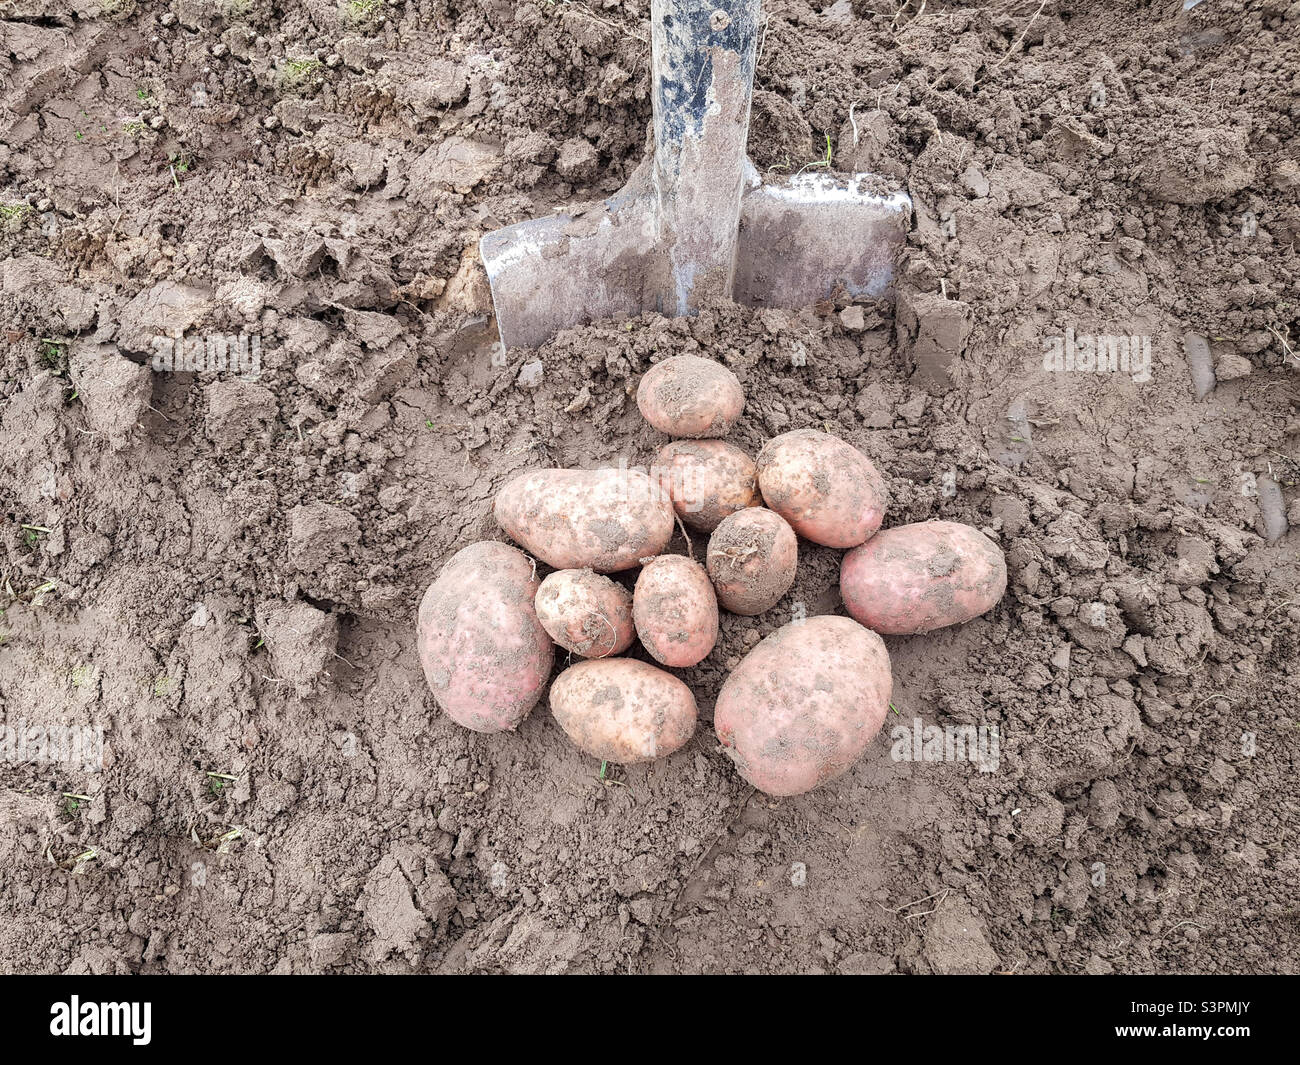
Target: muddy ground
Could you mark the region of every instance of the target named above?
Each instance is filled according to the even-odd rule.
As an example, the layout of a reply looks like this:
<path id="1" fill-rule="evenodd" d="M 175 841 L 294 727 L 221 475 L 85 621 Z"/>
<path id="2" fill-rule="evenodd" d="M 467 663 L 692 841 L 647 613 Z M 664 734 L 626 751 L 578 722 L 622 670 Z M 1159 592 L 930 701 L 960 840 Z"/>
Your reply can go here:
<path id="1" fill-rule="evenodd" d="M 768 0 L 750 141 L 759 168 L 781 175 L 832 156 L 834 169 L 875 171 L 910 193 L 917 209 L 894 306 L 828 303 L 799 314 L 720 307 L 692 319 L 596 323 L 498 359 L 477 240 L 487 230 L 617 190 L 642 157 L 651 107 L 645 0 L 313 0 L 0 2 L 0 754 L 0 970 L 47 972 L 1294 972 L 1300 969 L 1296 772 L 1300 748 L 1300 556 L 1300 312 L 1300 2 L 988 3 Z M 980 526 L 1007 551 L 1009 593 L 991 615 L 923 637 L 890 637 L 897 725 L 996 727 L 998 756 L 984 764 L 900 760 L 884 733 L 849 775 L 805 797 L 770 801 L 737 778 L 708 726 L 720 681 L 751 644 L 798 613 L 840 613 L 837 552 L 802 543 L 800 574 L 786 600 L 757 620 L 726 616 L 715 653 L 681 675 L 698 696 L 702 727 L 682 753 L 601 779 L 540 706 L 514 735 L 480 737 L 437 712 L 412 646 L 417 600 L 451 552 L 498 533 L 488 508 L 504 478 L 530 466 L 644 463 L 664 440 L 640 419 L 631 392 L 655 359 L 699 352 L 731 366 L 749 395 L 734 441 L 751 450 L 787 428 L 825 427 L 869 453 L 890 481 L 890 524 L 941 517 Z M 1068 335 L 1149 338 L 1150 372 L 1046 370 L 1043 358 Z M 235 369 L 154 370 L 159 337 L 244 337 Z M 51 739 L 59 727 L 104 740 L 72 757 Z"/>

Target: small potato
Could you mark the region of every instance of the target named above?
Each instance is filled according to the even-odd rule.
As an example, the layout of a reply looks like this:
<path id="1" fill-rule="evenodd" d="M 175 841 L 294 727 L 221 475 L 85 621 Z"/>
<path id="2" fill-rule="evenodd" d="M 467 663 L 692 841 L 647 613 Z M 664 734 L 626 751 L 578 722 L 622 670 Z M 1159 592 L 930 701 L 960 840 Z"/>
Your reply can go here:
<path id="1" fill-rule="evenodd" d="M 683 746 L 694 733 L 697 711 L 694 695 L 682 681 L 661 669 L 637 660 L 615 658 L 576 663 L 560 674 L 551 686 L 550 703 L 553 716 L 577 747 L 596 758 L 621 764 L 631 764 L 668 756 Z"/>
<path id="2" fill-rule="evenodd" d="M 640 559 L 663 552 L 676 526 L 671 502 L 645 473 L 630 469 L 569 470 L 545 469 L 524 473 L 511 480 L 498 493 L 493 507 L 496 520 L 509 536 L 535 556 L 558 570 L 589 568 L 601 574 L 634 568 Z"/>
<path id="3" fill-rule="evenodd" d="M 678 440 L 670 443 L 660 450 L 651 467 L 651 474 L 670 498 L 677 514 L 687 526 L 700 531 L 712 531 L 727 516 L 748 507 L 761 506 L 753 460 L 737 447 L 720 440 Z"/>
<path id="4" fill-rule="evenodd" d="M 674 667 L 685 667 L 697 664 L 710 653 L 717 639 L 719 622 L 716 595 L 705 568 L 695 561 L 679 555 L 663 555 L 651 560 L 642 570 L 635 584 L 633 600 L 633 617 L 638 636 L 649 653 L 659 662 Z"/>
<path id="5" fill-rule="evenodd" d="M 697 356 L 684 355 L 667 358 L 654 366 L 642 377 L 637 394 L 638 406 L 643 416 L 653 427 L 670 436 L 692 438 L 713 438 L 725 436 L 739 419 L 744 406 L 744 394 L 736 375 L 719 363 Z"/>
<path id="6" fill-rule="evenodd" d="M 837 616 L 815 616 L 787 624 L 761 641 L 739 664 L 720 690 L 714 713 L 715 732 L 743 778 L 772 797 L 798 795 L 846 773 L 882 727 L 893 689 L 889 657 L 880 637 L 850 619 Z"/>
<path id="7" fill-rule="evenodd" d="M 871 537 L 881 525 L 888 498 L 886 483 L 871 461 L 856 448 L 832 435 L 804 428 L 783 434 L 769 440 L 759 452 L 757 467 L 760 489 L 767 506 L 788 521 L 797 534 L 817 544 L 839 548 L 854 547 Z"/>
<path id="8" fill-rule="evenodd" d="M 796 575 L 798 556 L 797 537 L 788 523 L 773 511 L 762 508 L 748 508 L 725 518 L 713 533 L 707 548 L 706 565 L 719 602 L 726 610 L 739 615 L 752 616 L 762 613 L 774 606 L 789 590 Z"/>
<path id="9" fill-rule="evenodd" d="M 946 521 L 931 521 L 901 526 L 879 532 L 871 540 L 846 554 L 841 565 L 841 592 L 847 610 L 855 619 L 877 632 L 889 634 L 916 634 L 967 621 L 993 608 L 1005 592 L 1007 573 L 1002 549 L 973 527 Z"/>
<path id="10" fill-rule="evenodd" d="M 518 549 L 498 541 L 474 543 L 455 554 L 428 588 L 418 609 L 417 644 L 423 672 L 438 704 L 457 723 L 475 731 L 490 733 L 515 729 L 540 698 L 553 665 L 554 647 L 533 610 L 538 583 L 533 562 Z"/>
<path id="11" fill-rule="evenodd" d="M 632 594 L 620 584 L 589 569 L 555 571 L 542 581 L 534 602 L 539 620 L 552 639 L 564 649 L 586 658 L 601 658 L 626 651 L 636 637 L 632 616 Z"/>

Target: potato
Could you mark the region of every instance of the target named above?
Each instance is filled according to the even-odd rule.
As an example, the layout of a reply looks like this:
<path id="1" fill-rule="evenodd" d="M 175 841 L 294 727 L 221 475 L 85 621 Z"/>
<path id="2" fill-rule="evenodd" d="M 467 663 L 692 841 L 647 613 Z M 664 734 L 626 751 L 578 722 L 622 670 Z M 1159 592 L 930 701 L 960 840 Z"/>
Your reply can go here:
<path id="1" fill-rule="evenodd" d="M 841 567 L 841 592 L 847 610 L 855 619 L 877 632 L 889 634 L 914 634 L 965 622 L 991 609 L 1004 595 L 1007 577 L 1004 555 L 1000 548 L 976 529 L 966 525 L 944 521 L 931 521 L 901 526 L 879 532 L 872 539 L 845 555 Z"/>
<path id="2" fill-rule="evenodd" d="M 454 554 L 427 590 L 418 610 L 417 641 L 420 663 L 438 705 L 457 723 L 478 732 L 496 732 L 515 729 L 540 698 L 553 665 L 554 647 L 533 610 L 538 585 L 533 562 L 519 550 L 504 543 L 489 541 L 471 545 Z"/>
<path id="3" fill-rule="evenodd" d="M 735 614 L 753 616 L 770 609 L 786 594 L 795 579 L 798 557 L 797 537 L 788 523 L 773 511 L 762 508 L 748 508 L 725 518 L 713 533 L 709 541 L 706 557 L 707 571 L 713 583 L 717 598 L 722 607 Z"/>
<path id="4" fill-rule="evenodd" d="M 620 584 L 589 569 L 555 571 L 542 581 L 535 599 L 535 608 L 541 624 L 554 641 L 568 651 L 586 658 L 600 658 L 625 651 L 636 637 L 632 616 L 632 594 Z"/>
<path id="5" fill-rule="evenodd" d="M 637 403 L 644 418 L 656 429 L 671 436 L 693 438 L 713 438 L 725 436 L 739 419 L 744 405 L 744 394 L 736 375 L 719 363 L 697 356 L 684 355 L 667 358 L 654 366 L 644 375 L 638 388 Z"/>
<path id="6" fill-rule="evenodd" d="M 871 461 L 856 448 L 832 435 L 804 428 L 783 434 L 768 441 L 758 454 L 757 467 L 760 490 L 768 507 L 787 520 L 798 535 L 820 545 L 841 548 L 854 547 L 871 537 L 881 525 L 888 498 L 886 483 Z"/>
<path id="7" fill-rule="evenodd" d="M 551 685 L 550 702 L 553 716 L 577 747 L 596 758 L 621 764 L 632 764 L 670 755 L 684 745 L 694 733 L 697 711 L 695 700 L 689 688 L 678 678 L 645 662 L 615 658 L 578 662 L 561 673 Z"/>
<path id="8" fill-rule="evenodd" d="M 543 469 L 520 474 L 505 485 L 495 497 L 494 516 L 508 535 L 532 554 L 556 569 L 591 569 L 601 574 L 633 568 L 640 559 L 662 553 L 672 535 L 676 523 L 671 502 L 645 473 L 632 469 L 610 469 L 590 470 Z"/>
<path id="9" fill-rule="evenodd" d="M 742 776 L 759 790 L 773 796 L 798 795 L 844 774 L 864 751 L 885 720 L 892 691 L 892 676 L 887 652 L 879 635 L 841 616 L 815 616 L 787 624 L 761 641 L 739 664 L 719 691 L 713 724 L 720 741 Z"/>
<path id="10" fill-rule="evenodd" d="M 754 461 L 740 449 L 720 440 L 678 440 L 670 443 L 660 450 L 651 467 L 651 475 L 670 498 L 677 514 L 687 526 L 700 531 L 712 531 L 725 517 L 742 509 L 761 505 Z"/>
<path id="11" fill-rule="evenodd" d="M 659 662 L 674 667 L 685 667 L 697 664 L 711 652 L 718 635 L 718 613 L 716 595 L 705 568 L 693 560 L 677 555 L 663 555 L 651 560 L 642 570 L 635 584 L 633 598 L 633 616 L 637 634 L 648 652 Z"/>

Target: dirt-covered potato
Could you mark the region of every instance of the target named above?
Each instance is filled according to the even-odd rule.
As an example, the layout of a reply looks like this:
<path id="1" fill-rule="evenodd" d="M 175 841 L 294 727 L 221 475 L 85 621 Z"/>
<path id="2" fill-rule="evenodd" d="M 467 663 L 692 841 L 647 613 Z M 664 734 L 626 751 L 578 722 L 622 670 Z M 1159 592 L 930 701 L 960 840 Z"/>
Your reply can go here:
<path id="1" fill-rule="evenodd" d="M 798 556 L 797 537 L 788 523 L 773 511 L 755 507 L 740 511 L 724 519 L 713 532 L 707 548 L 706 565 L 720 605 L 732 613 L 749 616 L 760 614 L 774 606 L 789 590 L 796 575 Z"/>
<path id="2" fill-rule="evenodd" d="M 873 463 L 855 447 L 836 437 L 816 430 L 802 429 L 783 434 L 766 442 L 756 461 L 760 491 L 767 506 L 787 520 L 797 534 L 819 545 L 841 548 L 854 547 L 871 537 L 880 528 L 888 499 L 887 485 Z"/>
<path id="3" fill-rule="evenodd" d="M 661 669 L 637 660 L 616 658 L 578 662 L 561 673 L 551 685 L 550 704 L 554 717 L 575 745 L 593 757 L 621 764 L 643 762 L 670 755 L 684 745 L 694 733 L 697 711 L 694 695 L 682 681 Z"/>
<path id="4" fill-rule="evenodd" d="M 725 436 L 738 420 L 743 410 L 745 398 L 739 381 L 731 371 L 713 360 L 691 355 L 668 357 L 654 366 L 642 377 L 637 394 L 638 406 L 644 418 L 656 429 L 671 436 L 691 438 L 713 438 Z"/>
<path id="5" fill-rule="evenodd" d="M 711 531 L 727 516 L 748 507 L 761 505 L 754 461 L 737 447 L 720 440 L 678 440 L 670 443 L 660 450 L 651 467 L 651 474 L 670 498 L 677 514 L 687 526 L 700 531 Z"/>
<path id="6" fill-rule="evenodd" d="M 798 795 L 844 774 L 864 751 L 885 720 L 892 691 L 892 676 L 887 652 L 881 637 L 850 619 L 838 616 L 815 616 L 787 624 L 761 641 L 738 665 L 719 692 L 713 724 L 720 741 L 742 776 L 759 790 L 773 796 Z"/>
<path id="7" fill-rule="evenodd" d="M 1007 574 L 1003 551 L 974 527 L 945 521 L 927 521 L 884 530 L 845 555 L 841 567 L 841 592 L 847 611 L 863 625 L 885 634 L 914 634 L 965 622 L 991 609 L 1005 593 Z"/>
<path id="8" fill-rule="evenodd" d="M 439 706 L 457 723 L 481 733 L 515 729 L 541 696 L 553 664 L 554 646 L 535 613 L 534 600 L 538 587 L 534 563 L 520 551 L 504 543 L 489 541 L 471 545 L 454 554 L 427 590 L 418 609 L 417 638 L 419 656 L 425 676 Z"/>
<path id="9" fill-rule="evenodd" d="M 556 569 L 592 569 L 601 574 L 633 568 L 640 559 L 663 552 L 676 526 L 672 504 L 650 477 L 636 469 L 610 469 L 590 470 L 545 469 L 527 472 L 512 479 L 498 492 L 494 505 L 494 517 L 509 536 L 532 554 Z"/>
<path id="10" fill-rule="evenodd" d="M 637 635 L 651 656 L 665 665 L 683 667 L 695 665 L 710 653 L 717 639 L 719 622 L 716 595 L 705 568 L 697 562 L 680 555 L 663 555 L 651 560 L 638 575 L 633 594 L 633 616 Z"/>
<path id="11" fill-rule="evenodd" d="M 614 581 L 589 569 L 555 571 L 542 581 L 535 600 L 536 615 L 551 638 L 564 649 L 586 658 L 601 658 L 627 650 L 635 638 L 632 614 L 632 595 L 626 588 Z"/>

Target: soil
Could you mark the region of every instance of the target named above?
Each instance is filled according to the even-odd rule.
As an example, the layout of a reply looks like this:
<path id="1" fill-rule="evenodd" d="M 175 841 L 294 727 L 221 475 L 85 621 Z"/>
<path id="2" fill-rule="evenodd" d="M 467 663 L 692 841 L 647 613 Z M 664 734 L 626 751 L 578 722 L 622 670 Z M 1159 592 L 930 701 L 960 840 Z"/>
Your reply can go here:
<path id="1" fill-rule="evenodd" d="M 643 157 L 650 114 L 648 7 L 642 0 L 176 1 L 2 0 L 0 19 L 0 739 L 0 970 L 51 972 L 693 972 L 978 973 L 1296 972 L 1300 967 L 1298 804 L 1300 341 L 1296 246 L 1300 225 L 1300 3 L 1289 0 L 1118 3 L 768 0 L 751 133 L 752 159 L 779 175 L 831 157 L 836 171 L 870 170 L 911 193 L 916 211 L 894 303 L 830 302 L 796 313 L 718 305 L 693 319 L 590 323 L 531 351 L 499 351 L 476 241 L 488 230 L 616 191 Z M 748 405 L 730 440 L 753 455 L 773 434 L 826 428 L 868 453 L 889 481 L 888 525 L 940 518 L 979 526 L 1007 552 L 1009 592 L 992 614 L 923 636 L 886 638 L 894 669 L 893 727 L 997 727 L 997 759 L 928 761 L 887 730 L 846 777 L 780 802 L 748 789 L 720 753 L 710 723 L 719 685 L 749 647 L 794 616 L 839 613 L 838 552 L 802 543 L 795 586 L 758 618 L 724 614 L 715 652 L 679 672 L 698 698 L 702 726 L 681 753 L 646 766 L 602 767 L 572 748 L 543 705 L 515 733 L 483 737 L 436 710 L 413 646 L 417 602 L 448 556 L 473 540 L 500 538 L 490 501 L 508 476 L 538 466 L 643 465 L 665 441 L 637 413 L 635 385 L 657 359 L 686 352 L 721 361 L 741 379 Z M 14 737 L 58 726 L 104 730 L 94 759 L 52 761 Z M 1096 373 L 1097 346 L 1125 361 Z"/>

